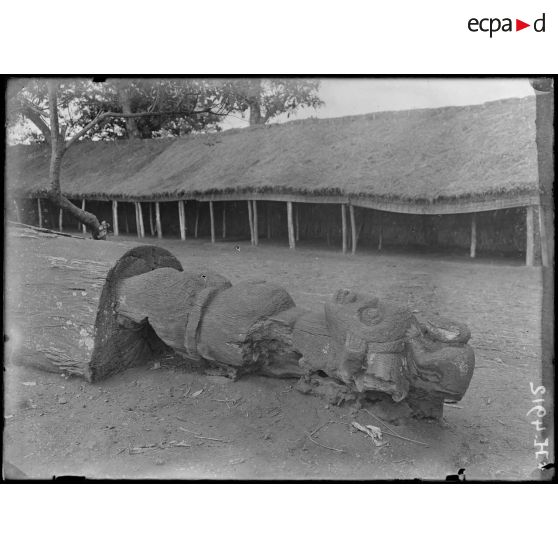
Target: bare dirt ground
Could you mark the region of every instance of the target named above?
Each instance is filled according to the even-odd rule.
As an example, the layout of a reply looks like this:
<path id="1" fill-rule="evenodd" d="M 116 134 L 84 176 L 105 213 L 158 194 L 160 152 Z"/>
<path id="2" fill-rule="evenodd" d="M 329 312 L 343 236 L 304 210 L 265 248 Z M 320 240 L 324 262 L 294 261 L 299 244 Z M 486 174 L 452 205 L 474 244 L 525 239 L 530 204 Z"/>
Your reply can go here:
<path id="1" fill-rule="evenodd" d="M 147 243 L 160 244 L 178 256 L 184 267 L 208 266 L 234 282 L 252 278 L 266 279 L 285 286 L 298 305 L 315 310 L 339 288 L 350 288 L 373 293 L 425 313 L 438 313 L 469 324 L 477 363 L 472 383 L 458 407 L 447 407 L 441 423 L 404 419 L 391 426 L 396 433 L 429 445 L 425 446 L 386 436 L 388 444 L 377 449 L 363 433 L 352 431 L 350 420 L 382 426 L 364 412 L 348 406 L 335 407 L 314 396 L 303 395 L 294 389 L 295 380 L 245 376 L 237 381 L 206 375 L 172 358 L 123 373 L 97 384 L 6 364 L 4 378 L 4 459 L 31 478 L 49 478 L 55 475 L 84 475 L 97 478 L 249 479 L 441 479 L 465 466 L 468 479 L 517 480 L 530 479 L 537 465 L 533 446 L 534 430 L 526 413 L 532 405 L 529 382 L 540 384 L 541 269 L 507 263 L 391 252 L 344 255 L 337 251 L 302 246 L 294 252 L 278 244 L 263 244 L 256 248 L 243 241 L 238 252 L 235 243 L 146 239 Z M 7 242 L 7 307 L 18 282 L 17 269 L 28 239 Z M 62 253 L 81 255 L 90 251 L 98 260 L 109 243 L 58 238 L 52 241 Z M 118 238 L 131 248 L 138 239 Z M 306 435 L 321 427 L 314 436 L 320 447 Z"/>

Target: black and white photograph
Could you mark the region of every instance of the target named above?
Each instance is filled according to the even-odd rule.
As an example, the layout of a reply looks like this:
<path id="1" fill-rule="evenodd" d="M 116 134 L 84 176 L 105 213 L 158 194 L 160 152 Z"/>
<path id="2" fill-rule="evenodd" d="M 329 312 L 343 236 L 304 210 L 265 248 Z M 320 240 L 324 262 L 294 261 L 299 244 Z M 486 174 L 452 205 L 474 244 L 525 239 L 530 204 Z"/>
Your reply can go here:
<path id="1" fill-rule="evenodd" d="M 3 476 L 10 480 L 47 480 L 68 475 L 88 479 L 241 481 L 441 481 L 449 483 L 552 480 L 554 474 L 553 277 L 554 255 L 553 158 L 554 79 L 540 76 L 398 77 L 263 74 L 239 76 L 24 76 L 5 79 L 4 403 Z"/>

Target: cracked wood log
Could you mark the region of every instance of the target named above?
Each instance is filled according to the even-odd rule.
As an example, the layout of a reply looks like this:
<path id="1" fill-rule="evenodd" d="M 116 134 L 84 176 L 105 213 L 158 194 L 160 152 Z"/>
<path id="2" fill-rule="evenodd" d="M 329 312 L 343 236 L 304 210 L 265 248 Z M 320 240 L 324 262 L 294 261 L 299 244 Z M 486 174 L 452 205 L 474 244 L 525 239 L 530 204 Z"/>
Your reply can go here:
<path id="1" fill-rule="evenodd" d="M 437 317 L 429 319 L 415 317 L 408 309 L 385 302 L 372 295 L 340 289 L 320 312 L 310 312 L 296 307 L 291 297 L 282 287 L 263 281 L 245 281 L 232 286 L 226 278 L 209 270 L 184 271 L 176 258 L 166 250 L 152 246 L 141 246 L 123 253 L 123 245 L 109 243 L 101 260 L 85 259 L 88 254 L 99 254 L 84 240 L 64 239 L 64 242 L 81 244 L 73 248 L 83 259 L 68 259 L 63 248 L 56 254 L 56 244 L 47 245 L 37 242 L 31 254 L 25 252 L 25 246 L 18 246 L 18 260 L 31 264 L 21 276 L 24 317 L 13 291 L 14 281 L 9 282 L 7 311 L 17 351 L 12 351 L 12 361 L 22 360 L 44 369 L 82 376 L 94 381 L 143 363 L 169 348 L 189 359 L 203 362 L 232 376 L 245 373 L 300 377 L 311 386 L 307 389 L 319 394 L 321 381 L 324 393 L 337 392 L 337 400 L 360 397 L 376 400 L 379 395 L 397 404 L 405 398 L 418 415 L 441 417 L 444 399 L 460 400 L 467 389 L 474 369 L 474 352 L 467 344 L 471 333 L 465 324 Z M 52 249 L 44 256 L 44 247 Z"/>
<path id="2" fill-rule="evenodd" d="M 244 371 L 266 368 L 285 352 L 290 353 L 290 332 L 278 322 L 269 318 L 296 306 L 288 293 L 281 287 L 262 281 L 244 281 L 217 293 L 205 311 L 199 332 L 197 347 L 198 353 L 206 360 L 226 364 Z"/>
<path id="3" fill-rule="evenodd" d="M 53 243 L 52 239 L 40 238 L 18 248 L 19 262 L 10 263 L 10 270 L 18 279 L 8 278 L 10 301 L 6 310 L 9 325 L 6 329 L 11 344 L 8 350 L 12 364 L 29 366 L 52 372 L 80 376 L 90 381 L 97 380 L 146 360 L 155 352 L 165 349 L 163 344 L 147 323 L 135 324 L 117 322 L 117 315 L 114 310 L 118 285 L 124 279 L 162 267 L 182 268 L 177 259 L 164 249 L 146 245 L 126 251 L 126 244 L 109 243 L 101 255 L 88 241 L 67 238 L 67 243 L 77 243 L 74 251 L 80 253 L 80 258 L 67 257 L 67 251 Z"/>
<path id="4" fill-rule="evenodd" d="M 242 282 L 234 286 L 221 275 L 207 271 L 181 272 L 168 268 L 161 268 L 151 272 L 125 279 L 119 284 L 116 311 L 120 318 L 135 324 L 148 323 L 163 342 L 188 359 L 212 362 L 225 369 L 235 369 L 235 374 L 255 371 L 281 376 L 286 374 L 281 362 L 296 367 L 300 355 L 292 352 L 291 325 L 284 319 L 276 319 L 276 315 L 295 307 L 293 300 L 283 288 L 264 282 L 252 281 Z M 296 375 L 300 376 L 304 372 L 300 371 Z"/>
<path id="5" fill-rule="evenodd" d="M 161 340 L 176 351 L 188 357 L 189 353 L 185 345 L 187 324 L 200 306 L 200 300 L 207 291 L 216 291 L 220 289 L 230 287 L 230 281 L 218 274 L 203 271 L 195 272 L 182 272 L 174 268 L 165 267 L 156 269 L 150 272 L 123 279 L 118 286 L 116 311 L 121 322 L 125 324 L 124 318 L 135 324 L 149 323 Z"/>

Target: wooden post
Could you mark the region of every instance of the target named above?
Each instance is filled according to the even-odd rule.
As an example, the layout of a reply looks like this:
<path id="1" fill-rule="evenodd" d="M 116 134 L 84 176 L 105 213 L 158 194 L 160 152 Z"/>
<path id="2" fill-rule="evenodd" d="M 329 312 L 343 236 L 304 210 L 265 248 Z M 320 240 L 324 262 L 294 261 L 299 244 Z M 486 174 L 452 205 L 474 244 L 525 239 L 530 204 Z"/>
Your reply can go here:
<path id="1" fill-rule="evenodd" d="M 476 217 L 475 213 L 472 214 L 471 225 L 471 236 L 470 251 L 470 255 L 471 259 L 476 257 L 477 234 Z"/>
<path id="2" fill-rule="evenodd" d="M 38 216 L 38 226 L 41 227 L 42 227 L 42 216 L 41 203 L 41 199 L 39 198 L 37 198 Z"/>
<path id="3" fill-rule="evenodd" d="M 225 202 L 223 202 L 222 213 L 222 239 L 226 239 L 226 209 Z"/>
<path id="4" fill-rule="evenodd" d="M 196 201 L 196 210 L 195 219 L 194 234 L 195 238 L 198 238 L 198 234 L 199 214 L 199 203 L 200 202 Z"/>
<path id="5" fill-rule="evenodd" d="M 118 212 L 118 202 L 113 200 L 112 204 L 113 224 L 113 232 L 114 236 L 119 236 Z"/>
<path id="6" fill-rule="evenodd" d="M 124 206 L 124 220 L 126 233 L 129 234 L 130 232 L 128 216 L 127 206 Z"/>
<path id="7" fill-rule="evenodd" d="M 341 207 L 342 223 L 342 253 L 345 254 L 347 250 L 347 233 L 346 210 L 346 205 L 342 203 Z"/>
<path id="8" fill-rule="evenodd" d="M 543 216 L 547 266 L 542 268 L 541 354 L 541 369 L 540 384 L 546 386 L 547 397 L 552 398 L 553 387 L 555 387 L 555 314 L 554 310 L 555 298 L 555 235 L 553 190 L 555 178 L 553 154 L 555 141 L 554 119 L 555 115 L 554 98 L 555 78 L 535 78 L 529 80 L 536 92 L 536 136 L 538 171 L 538 183 L 540 194 L 539 210 Z M 549 452 L 546 456 L 551 459 L 555 456 L 554 427 L 555 412 L 548 412 L 542 419 L 541 434 L 549 434 L 550 446 L 543 448 Z M 544 402 L 547 409 L 550 405 L 554 411 L 553 400 Z M 540 460 L 546 455 L 543 451 Z"/>
<path id="9" fill-rule="evenodd" d="M 143 216 L 143 211 L 141 202 L 138 202 L 138 208 L 140 220 L 141 238 L 144 238 L 145 236 L 145 232 Z"/>
<path id="10" fill-rule="evenodd" d="M 150 230 L 151 236 L 155 236 L 155 229 L 153 217 L 153 203 L 149 201 L 149 214 Z"/>
<path id="11" fill-rule="evenodd" d="M 381 212 L 379 215 L 379 232 L 378 247 L 378 251 L 382 251 L 383 237 L 383 216 Z"/>
<path id="12" fill-rule="evenodd" d="M 82 208 L 81 206 L 82 211 L 85 211 L 86 203 L 85 197 L 83 200 L 82 198 Z M 87 230 L 85 225 L 83 223 L 82 228 L 83 235 L 84 234 L 86 234 Z"/>
<path id="13" fill-rule="evenodd" d="M 538 208 L 539 228 L 541 248 L 541 262 L 543 267 L 548 267 L 548 248 L 546 235 L 546 231 L 544 221 L 543 209 L 541 205 L 539 205 Z"/>
<path id="14" fill-rule="evenodd" d="M 20 212 L 19 207 L 16 200 L 13 201 L 15 206 L 16 216 L 18 222 L 21 222 L 21 216 Z"/>
<path id="15" fill-rule="evenodd" d="M 141 202 L 136 202 L 136 217 L 137 229 L 138 237 L 143 238 L 144 238 L 145 235 L 143 219 L 143 215 L 142 211 Z"/>
<path id="16" fill-rule="evenodd" d="M 526 266 L 534 266 L 534 223 L 533 206 L 527 206 L 526 209 Z"/>
<path id="17" fill-rule="evenodd" d="M 136 233 L 138 236 L 139 239 L 139 224 L 138 209 L 138 205 L 136 202 L 132 202 L 134 203 L 134 208 L 136 212 Z"/>
<path id="18" fill-rule="evenodd" d="M 297 243 L 299 240 L 299 207 L 297 204 L 295 207 L 295 237 Z"/>
<path id="19" fill-rule="evenodd" d="M 352 254 L 354 255 L 356 252 L 357 240 L 357 236 L 355 216 L 354 206 L 353 205 L 349 205 L 349 207 L 351 227 Z"/>
<path id="20" fill-rule="evenodd" d="M 214 212 L 213 201 L 209 201 L 210 216 L 211 236 L 211 242 L 215 244 L 215 231 Z"/>
<path id="21" fill-rule="evenodd" d="M 270 209 L 269 202 L 267 202 L 266 207 L 266 217 L 267 235 L 267 239 L 270 240 L 272 236 L 272 232 L 271 213 Z"/>
<path id="22" fill-rule="evenodd" d="M 254 242 L 254 238 L 253 221 L 252 208 L 252 204 L 251 200 L 247 200 L 248 208 L 249 223 L 250 231 L 251 243 L 253 246 Z"/>
<path id="23" fill-rule="evenodd" d="M 181 240 L 185 241 L 186 237 L 186 233 L 185 212 L 185 208 L 183 199 L 178 201 L 179 219 L 179 223 Z"/>
<path id="24" fill-rule="evenodd" d="M 288 201 L 287 204 L 287 213 L 288 225 L 289 247 L 291 249 L 295 249 L 296 246 L 295 241 L 295 237 L 293 225 L 293 219 L 292 202 Z"/>
<path id="25" fill-rule="evenodd" d="M 136 229 L 138 238 L 140 238 L 140 234 L 139 221 L 138 209 L 137 202 L 134 202 L 135 213 Z"/>
<path id="26" fill-rule="evenodd" d="M 62 232 L 63 228 L 63 210 L 61 209 L 59 209 L 59 231 Z"/>
<path id="27" fill-rule="evenodd" d="M 254 241 L 254 245 L 258 246 L 259 238 L 258 215 L 257 205 L 257 201 L 253 199 L 253 219 Z"/>
<path id="28" fill-rule="evenodd" d="M 159 239 L 163 239 L 163 233 L 161 224 L 160 211 L 160 207 L 159 202 L 155 202 L 155 215 L 156 223 L 157 235 Z"/>

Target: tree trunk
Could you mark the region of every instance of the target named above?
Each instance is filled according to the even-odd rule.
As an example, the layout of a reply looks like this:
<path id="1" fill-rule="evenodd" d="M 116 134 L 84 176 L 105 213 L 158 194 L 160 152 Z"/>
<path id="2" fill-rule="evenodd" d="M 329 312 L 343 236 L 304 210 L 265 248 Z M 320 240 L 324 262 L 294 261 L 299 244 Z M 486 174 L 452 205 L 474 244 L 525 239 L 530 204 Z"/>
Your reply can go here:
<path id="1" fill-rule="evenodd" d="M 117 86 L 118 95 L 121 106 L 124 113 L 133 113 L 131 105 L 130 93 L 129 88 L 120 82 Z M 125 124 L 128 138 L 133 140 L 138 139 L 142 139 L 141 134 L 138 128 L 137 123 L 135 118 L 125 118 Z"/>
<path id="2" fill-rule="evenodd" d="M 249 110 L 249 126 L 265 124 L 266 120 L 265 115 L 262 115 L 261 108 L 261 80 L 257 79 L 259 80 L 254 80 L 254 90 L 252 94 L 248 100 Z"/>
<path id="3" fill-rule="evenodd" d="M 249 122 L 250 126 L 256 125 L 265 124 L 265 118 L 262 116 L 259 101 L 251 99 L 249 102 L 250 112 Z"/>
<path id="4" fill-rule="evenodd" d="M 94 239 L 102 239 L 106 238 L 106 230 L 101 225 L 95 215 L 80 209 L 71 202 L 61 193 L 60 178 L 62 158 L 65 151 L 65 142 L 60 132 L 58 119 L 57 96 L 57 84 L 49 80 L 48 85 L 50 116 L 50 130 L 51 158 L 49 170 L 49 176 L 50 188 L 47 194 L 49 200 L 60 209 L 67 211 L 70 215 L 85 225 L 91 232 Z"/>
<path id="5" fill-rule="evenodd" d="M 65 211 L 74 218 L 85 225 L 90 231 L 94 239 L 104 239 L 105 237 L 103 228 L 100 224 L 96 216 L 91 213 L 82 210 L 76 206 L 58 191 L 50 190 L 47 194 L 49 200 L 59 208 Z"/>

